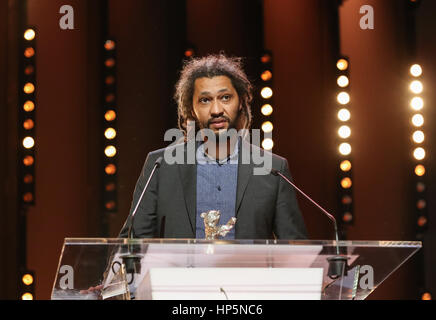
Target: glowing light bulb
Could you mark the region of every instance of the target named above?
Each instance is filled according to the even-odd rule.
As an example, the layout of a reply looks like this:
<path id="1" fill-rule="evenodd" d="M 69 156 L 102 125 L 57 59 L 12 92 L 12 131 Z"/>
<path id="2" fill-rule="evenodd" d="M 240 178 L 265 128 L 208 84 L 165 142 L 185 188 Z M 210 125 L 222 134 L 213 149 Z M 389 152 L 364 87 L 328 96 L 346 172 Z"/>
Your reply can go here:
<path id="1" fill-rule="evenodd" d="M 272 114 L 273 110 L 272 106 L 270 104 L 266 104 L 262 106 L 261 111 L 263 115 L 268 116 Z"/>
<path id="2" fill-rule="evenodd" d="M 350 120 L 351 116 L 350 111 L 349 113 L 348 109 L 342 108 L 344 109 L 339 110 L 338 115 L 339 120 L 344 122 Z"/>
<path id="3" fill-rule="evenodd" d="M 107 157 L 114 157 L 116 155 L 117 151 L 115 147 L 111 145 L 106 147 L 104 152 Z"/>
<path id="4" fill-rule="evenodd" d="M 108 128 L 106 129 L 104 134 L 106 138 L 110 140 L 115 138 L 117 133 L 116 134 L 116 130 L 113 128 Z"/>
<path id="5" fill-rule="evenodd" d="M 262 130 L 266 133 L 268 133 L 272 131 L 273 129 L 273 124 L 269 121 L 267 121 L 262 124 Z"/>
<path id="6" fill-rule="evenodd" d="M 412 137 L 414 142 L 417 143 L 422 143 L 424 141 L 425 137 L 424 133 L 421 131 L 419 130 L 414 132 Z"/>
<path id="7" fill-rule="evenodd" d="M 347 76 L 343 75 L 342 75 L 338 77 L 337 82 L 338 86 L 343 88 L 348 86 L 349 84 L 349 80 Z"/>
<path id="8" fill-rule="evenodd" d="M 31 137 L 25 137 L 23 140 L 23 145 L 26 149 L 30 149 L 34 146 L 35 142 L 33 138 Z"/>
<path id="9" fill-rule="evenodd" d="M 269 87 L 264 87 L 261 91 L 261 96 L 265 99 L 270 99 L 272 97 L 273 93 L 272 89 Z"/>
<path id="10" fill-rule="evenodd" d="M 424 159 L 426 154 L 425 150 L 421 147 L 419 147 L 414 150 L 413 155 L 416 160 L 422 160 Z"/>
<path id="11" fill-rule="evenodd" d="M 339 152 L 343 155 L 345 156 L 350 154 L 352 149 L 351 150 L 351 145 L 348 143 L 341 143 L 339 147 Z"/>
<path id="12" fill-rule="evenodd" d="M 337 101 L 341 104 L 344 105 L 349 103 L 350 101 L 350 97 L 348 93 L 346 92 L 340 92 L 337 97 Z"/>
<path id="13" fill-rule="evenodd" d="M 418 77 L 422 75 L 422 69 L 420 65 L 419 64 L 415 64 L 410 67 L 410 74 L 415 77 Z"/>
<path id="14" fill-rule="evenodd" d="M 343 71 L 347 69 L 348 67 L 348 61 L 342 58 L 337 61 L 337 65 L 336 65 L 339 70 Z"/>
<path id="15" fill-rule="evenodd" d="M 262 148 L 266 150 L 271 150 L 273 148 L 274 144 L 272 139 L 268 138 L 267 138 L 262 141 Z"/>
<path id="16" fill-rule="evenodd" d="M 421 82 L 422 81 L 416 80 L 414 82 L 413 80 L 411 84 L 410 85 L 410 89 L 413 93 L 418 94 L 422 93 L 423 91 L 423 86 Z"/>
<path id="17" fill-rule="evenodd" d="M 24 38 L 29 41 L 33 40 L 35 38 L 36 34 L 34 30 L 32 29 L 27 29 L 24 33 Z"/>
<path id="18" fill-rule="evenodd" d="M 344 138 L 349 138 L 351 134 L 351 130 L 349 126 L 343 125 L 345 126 L 341 126 L 338 130 L 338 134 L 340 137 L 346 139 Z"/>
<path id="19" fill-rule="evenodd" d="M 345 172 L 347 172 L 351 170 L 352 166 L 350 161 L 349 160 L 346 160 L 342 161 L 340 165 L 340 169 Z"/>
<path id="20" fill-rule="evenodd" d="M 415 114 L 412 118 L 412 124 L 416 127 L 421 127 L 424 123 L 424 117 L 420 114 Z"/>
<path id="21" fill-rule="evenodd" d="M 411 108 L 417 111 L 421 110 L 423 108 L 424 104 L 424 102 L 422 98 L 420 97 L 413 97 L 410 103 Z"/>

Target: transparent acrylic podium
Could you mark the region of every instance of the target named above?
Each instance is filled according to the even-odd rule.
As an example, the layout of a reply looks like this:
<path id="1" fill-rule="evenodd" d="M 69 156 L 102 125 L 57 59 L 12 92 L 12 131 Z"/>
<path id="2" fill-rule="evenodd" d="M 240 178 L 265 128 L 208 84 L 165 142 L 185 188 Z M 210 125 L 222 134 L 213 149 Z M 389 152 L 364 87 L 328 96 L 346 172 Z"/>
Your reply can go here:
<path id="1" fill-rule="evenodd" d="M 55 279 L 51 298 L 56 300 L 63 299 L 133 299 L 140 300 L 145 299 L 196 300 L 215 299 L 233 300 L 280 299 L 363 300 L 370 294 L 387 278 L 421 248 L 421 242 L 375 241 L 339 241 L 340 255 L 347 257 L 347 267 L 335 280 L 328 276 L 329 263 L 327 259 L 334 256 L 336 252 L 336 241 L 237 240 L 233 241 L 221 240 L 167 239 L 112 239 L 96 238 L 88 239 L 66 238 L 63 246 Z M 140 269 L 132 275 L 125 270 L 122 258 L 127 253 L 133 253 L 140 257 Z"/>

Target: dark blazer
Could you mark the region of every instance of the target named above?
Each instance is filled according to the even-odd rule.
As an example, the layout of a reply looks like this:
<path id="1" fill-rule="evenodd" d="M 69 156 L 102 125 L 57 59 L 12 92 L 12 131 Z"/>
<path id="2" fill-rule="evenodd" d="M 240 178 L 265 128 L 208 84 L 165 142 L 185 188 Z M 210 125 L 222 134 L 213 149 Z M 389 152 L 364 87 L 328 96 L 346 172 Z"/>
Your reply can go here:
<path id="1" fill-rule="evenodd" d="M 305 225 L 299 209 L 294 190 L 281 178 L 272 174 L 262 175 L 253 175 L 253 167 L 262 167 L 253 163 L 242 165 L 240 148 L 239 155 L 235 218 L 236 216 L 235 239 L 303 239 L 307 238 Z M 133 230 L 135 237 L 144 238 L 195 238 L 196 222 L 196 164 L 167 164 L 164 159 L 155 173 L 135 215 Z M 164 156 L 165 148 L 149 153 L 135 188 L 129 216 L 120 233 L 119 237 L 127 237 L 130 217 L 156 161 L 160 156 Z M 280 171 L 290 178 L 287 160 L 272 153 L 272 168 Z M 240 146 L 251 152 L 255 148 L 260 149 L 242 139 Z M 182 148 L 174 151 L 182 152 L 186 155 L 186 142 L 169 148 Z M 259 150 L 263 153 L 268 151 Z"/>

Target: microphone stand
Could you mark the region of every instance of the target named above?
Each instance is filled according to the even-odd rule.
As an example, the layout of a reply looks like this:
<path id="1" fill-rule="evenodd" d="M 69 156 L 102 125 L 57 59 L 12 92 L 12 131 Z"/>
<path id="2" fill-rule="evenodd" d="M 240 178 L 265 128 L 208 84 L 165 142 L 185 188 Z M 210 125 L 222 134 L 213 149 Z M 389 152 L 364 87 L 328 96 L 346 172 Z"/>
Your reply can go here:
<path id="1" fill-rule="evenodd" d="M 128 252 L 124 255 L 120 256 L 126 269 L 126 273 L 132 274 L 132 278 L 129 284 L 133 282 L 133 277 L 134 273 L 141 273 L 141 265 L 140 261 L 143 255 L 133 253 L 133 225 L 134 217 L 138 209 L 140 203 L 144 195 L 155 172 L 157 168 L 159 168 L 163 158 L 159 157 L 156 161 L 143 190 L 132 213 L 130 221 L 130 225 L 128 231 L 128 236 L 127 240 L 128 246 Z"/>
<path id="2" fill-rule="evenodd" d="M 318 208 L 333 222 L 334 226 L 336 242 L 336 255 L 332 257 L 327 258 L 329 265 L 328 272 L 328 276 L 332 279 L 338 279 L 342 274 L 347 275 L 347 257 L 340 254 L 339 245 L 339 238 L 338 233 L 337 222 L 334 216 L 328 212 L 317 203 L 313 200 L 301 190 L 284 175 L 279 171 L 275 169 L 271 169 L 271 173 L 276 176 L 280 176 L 282 178 L 313 204 Z"/>

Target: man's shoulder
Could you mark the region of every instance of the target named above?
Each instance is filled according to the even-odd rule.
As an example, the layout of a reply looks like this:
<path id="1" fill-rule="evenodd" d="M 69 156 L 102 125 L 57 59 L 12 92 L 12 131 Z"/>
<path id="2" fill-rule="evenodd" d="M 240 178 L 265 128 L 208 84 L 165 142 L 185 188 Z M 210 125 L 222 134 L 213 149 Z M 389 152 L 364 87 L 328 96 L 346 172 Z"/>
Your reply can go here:
<path id="1" fill-rule="evenodd" d="M 186 142 L 180 142 L 182 143 L 170 144 L 169 146 L 162 148 L 149 152 L 148 156 L 151 157 L 156 157 L 162 156 L 167 152 L 171 152 L 177 149 L 185 149 L 187 144 Z"/>

